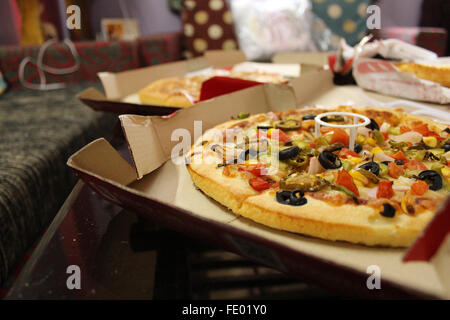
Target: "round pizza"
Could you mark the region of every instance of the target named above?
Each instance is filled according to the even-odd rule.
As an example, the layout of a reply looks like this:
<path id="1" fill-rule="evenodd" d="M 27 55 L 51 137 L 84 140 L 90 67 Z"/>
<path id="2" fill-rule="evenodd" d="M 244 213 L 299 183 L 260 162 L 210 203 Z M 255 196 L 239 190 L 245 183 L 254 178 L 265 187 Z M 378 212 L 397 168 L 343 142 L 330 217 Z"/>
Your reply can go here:
<path id="1" fill-rule="evenodd" d="M 450 127 L 422 117 L 405 113 L 401 110 L 372 107 L 341 106 L 333 109 L 308 108 L 251 115 L 241 114 L 235 119 L 228 121 L 209 130 L 191 147 L 186 159 L 186 166 L 195 185 L 208 196 L 230 209 L 236 214 L 270 227 L 329 240 L 341 240 L 355 243 L 396 247 L 409 246 L 432 218 L 450 192 Z"/>
<path id="2" fill-rule="evenodd" d="M 245 72 L 231 71 L 223 69 L 215 69 L 205 73 L 190 76 L 174 77 L 160 79 L 151 83 L 146 87 L 140 90 L 138 93 L 140 101 L 145 104 L 182 107 L 188 107 L 193 105 L 200 97 L 201 89 L 203 82 L 215 76 L 223 76 L 267 83 L 282 83 L 287 80 L 279 74 L 252 72 Z"/>

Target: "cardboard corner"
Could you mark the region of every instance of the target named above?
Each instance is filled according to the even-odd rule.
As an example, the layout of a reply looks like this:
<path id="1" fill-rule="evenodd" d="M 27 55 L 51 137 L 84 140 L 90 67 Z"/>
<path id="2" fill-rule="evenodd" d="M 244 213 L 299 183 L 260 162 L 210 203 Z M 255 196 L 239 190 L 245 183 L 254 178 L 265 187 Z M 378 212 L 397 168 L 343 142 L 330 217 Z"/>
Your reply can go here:
<path id="1" fill-rule="evenodd" d="M 334 87 L 333 78 L 333 72 L 328 69 L 323 69 L 318 71 L 305 74 L 298 78 L 293 79 L 288 83 L 293 89 L 297 101 L 297 105 L 300 105 L 306 101 L 310 101 L 327 91 Z"/>
<path id="2" fill-rule="evenodd" d="M 100 138 L 90 143 L 78 151 L 69 158 L 67 162 L 67 165 L 72 168 L 78 170 L 91 173 L 104 180 L 108 180 L 114 183 L 122 185 L 127 185 L 135 180 L 136 180 L 136 171 L 111 145 L 108 141 L 103 138 Z M 108 162 L 104 160 L 108 158 Z"/>
<path id="3" fill-rule="evenodd" d="M 76 95 L 77 99 L 82 100 L 94 100 L 101 101 L 106 99 L 106 96 L 101 92 L 97 89 L 93 87 L 90 87 L 82 91 Z"/>
<path id="4" fill-rule="evenodd" d="M 146 174 L 151 172 L 159 167 L 167 160 L 169 155 L 166 154 L 161 146 L 161 141 L 155 129 L 155 127 L 151 117 L 147 116 L 129 115 L 121 115 L 119 117 L 124 134 L 136 169 L 137 179 L 141 179 Z"/>
<path id="5" fill-rule="evenodd" d="M 209 50 L 204 53 L 204 57 L 210 66 L 214 68 L 223 68 L 232 66 L 239 63 L 247 61 L 247 58 L 244 52 L 240 50 L 226 50 L 228 51 L 220 50 Z"/>

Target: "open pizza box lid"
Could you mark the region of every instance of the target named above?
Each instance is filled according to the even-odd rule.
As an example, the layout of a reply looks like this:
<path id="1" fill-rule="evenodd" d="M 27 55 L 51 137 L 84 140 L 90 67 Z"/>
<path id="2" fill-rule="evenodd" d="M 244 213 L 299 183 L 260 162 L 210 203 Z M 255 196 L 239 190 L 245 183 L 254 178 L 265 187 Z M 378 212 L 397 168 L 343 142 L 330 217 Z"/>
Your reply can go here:
<path id="1" fill-rule="evenodd" d="M 184 164 L 184 158 L 175 155 L 170 161 L 172 150 L 183 139 L 188 139 L 189 144 L 205 130 L 225 121 L 241 112 L 257 113 L 275 110 L 281 111 L 313 104 L 335 106 L 351 100 L 372 105 L 377 102 L 384 105 L 392 104 L 392 99 L 364 91 L 357 87 L 337 87 L 333 85 L 331 71 L 305 74 L 290 86 L 270 84 L 253 87 L 199 103 L 190 108 L 181 110 L 170 117 L 127 115 L 119 116 L 127 140 L 131 158 L 130 163 L 116 150 L 103 138 L 93 141 L 70 157 L 68 163 L 86 183 L 108 200 L 142 215 L 166 227 L 189 234 L 277 269 L 288 274 L 344 294 L 372 298 L 447 298 L 448 283 L 444 283 L 433 265 L 425 261 L 402 262 L 407 249 L 370 247 L 342 242 L 332 242 L 268 228 L 245 218 L 237 216 L 195 188 Z M 376 271 L 381 273 L 381 289 L 374 289 L 369 283 Z M 202 129 L 194 129 L 195 121 L 201 121 Z M 411 107 L 406 103 L 405 108 Z"/>
<path id="2" fill-rule="evenodd" d="M 272 58 L 272 62 L 276 64 L 300 64 L 302 73 L 303 74 L 316 71 L 321 68 L 328 65 L 328 56 L 333 52 L 280 52 L 275 54 Z"/>
<path id="3" fill-rule="evenodd" d="M 148 105 L 142 104 L 137 93 L 139 90 L 147 86 L 152 82 L 164 78 L 187 75 L 199 72 L 206 72 L 212 68 L 227 68 L 235 66 L 239 66 L 239 70 L 242 71 L 277 73 L 294 78 L 300 75 L 300 64 L 276 64 L 247 62 L 246 56 L 242 51 L 236 50 L 222 51 L 224 50 L 214 50 L 210 51 L 206 51 L 202 57 L 131 70 L 116 73 L 108 72 L 101 72 L 97 74 L 100 79 L 105 93 L 100 92 L 98 89 L 92 87 L 86 89 L 77 95 L 78 99 L 96 111 L 101 111 L 119 114 L 160 115 L 168 115 L 181 108 L 176 106 Z"/>

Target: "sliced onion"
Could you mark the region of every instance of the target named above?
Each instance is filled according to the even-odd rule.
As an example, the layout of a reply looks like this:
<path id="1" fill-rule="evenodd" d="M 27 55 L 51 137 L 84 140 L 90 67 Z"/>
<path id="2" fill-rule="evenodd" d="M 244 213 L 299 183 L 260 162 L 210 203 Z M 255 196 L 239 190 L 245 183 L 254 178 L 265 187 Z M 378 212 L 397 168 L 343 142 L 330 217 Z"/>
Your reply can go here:
<path id="1" fill-rule="evenodd" d="M 384 122 L 381 126 L 380 128 L 380 132 L 387 132 L 388 130 L 391 126 L 388 122 Z"/>
<path id="2" fill-rule="evenodd" d="M 393 190 L 400 191 L 407 191 L 411 189 L 411 187 L 409 186 L 398 185 L 394 185 L 393 188 Z"/>
<path id="3" fill-rule="evenodd" d="M 357 133 L 366 137 L 368 137 L 371 131 L 371 129 L 364 127 L 358 127 L 357 129 Z"/>
<path id="4" fill-rule="evenodd" d="M 422 137 L 424 137 L 419 133 L 414 131 L 411 131 L 407 132 L 397 136 L 395 136 L 391 139 L 397 142 L 410 142 L 414 144 L 422 141 Z"/>
<path id="5" fill-rule="evenodd" d="M 373 188 L 365 190 L 367 196 L 370 198 L 377 198 L 377 194 L 378 186 Z"/>
<path id="6" fill-rule="evenodd" d="M 318 157 L 312 157 L 310 160 L 308 174 L 317 174 L 325 171 L 327 170 L 323 168 L 318 159 Z"/>
<path id="7" fill-rule="evenodd" d="M 395 161 L 395 159 L 389 156 L 382 152 L 379 152 L 375 154 L 374 159 L 379 162 L 389 161 L 391 162 Z"/>
<path id="8" fill-rule="evenodd" d="M 450 161 L 450 151 L 447 152 L 443 154 L 443 155 L 447 161 Z"/>
<path id="9" fill-rule="evenodd" d="M 397 183 L 403 184 L 402 185 L 410 186 L 417 180 L 412 179 L 402 176 L 401 176 L 397 179 Z"/>
<path id="10" fill-rule="evenodd" d="M 360 153 L 360 155 L 364 160 L 368 160 L 372 158 L 372 153 L 370 151 L 366 150 L 362 150 Z"/>

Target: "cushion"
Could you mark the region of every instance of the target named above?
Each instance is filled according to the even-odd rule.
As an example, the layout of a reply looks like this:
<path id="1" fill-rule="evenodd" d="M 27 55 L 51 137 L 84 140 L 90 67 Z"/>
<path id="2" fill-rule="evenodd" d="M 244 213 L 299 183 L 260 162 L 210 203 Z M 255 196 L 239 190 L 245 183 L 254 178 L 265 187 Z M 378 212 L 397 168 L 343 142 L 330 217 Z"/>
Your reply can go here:
<path id="1" fill-rule="evenodd" d="M 185 0 L 182 15 L 182 19 L 184 30 L 184 40 L 183 42 L 185 51 L 183 52 L 184 58 L 189 58 L 202 55 L 205 50 L 230 50 L 237 49 L 237 42 L 234 32 L 232 15 L 227 2 L 224 0 Z"/>
<path id="2" fill-rule="evenodd" d="M 355 45 L 366 35 L 367 31 L 366 21 L 367 15 L 366 10 L 371 1 L 372 0 L 312 0 L 312 8 L 314 13 L 323 20 L 329 29 L 335 34 L 344 38 L 349 45 Z"/>

